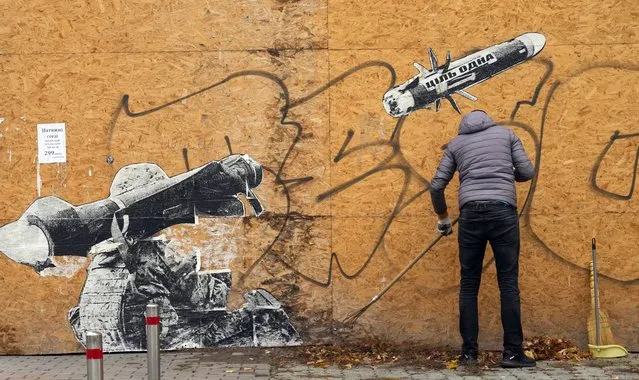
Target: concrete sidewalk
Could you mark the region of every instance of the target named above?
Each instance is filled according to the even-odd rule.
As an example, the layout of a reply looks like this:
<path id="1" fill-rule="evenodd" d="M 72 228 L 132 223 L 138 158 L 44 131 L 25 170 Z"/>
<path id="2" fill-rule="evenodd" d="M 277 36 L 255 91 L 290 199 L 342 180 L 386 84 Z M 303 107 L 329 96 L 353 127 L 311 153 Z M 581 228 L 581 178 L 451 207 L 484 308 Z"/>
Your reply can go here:
<path id="1" fill-rule="evenodd" d="M 416 368 L 405 366 L 362 366 L 350 369 L 341 369 L 337 367 L 317 368 L 297 364 L 278 366 L 258 351 L 249 349 L 223 349 L 217 350 L 161 353 L 162 380 L 187 379 L 324 379 L 463 379 L 467 380 L 480 379 L 614 379 L 639 379 L 639 354 L 633 354 L 623 359 L 588 361 L 573 363 L 547 361 L 539 362 L 537 368 L 512 370 L 498 368 L 470 371 L 462 368 L 441 370 Z M 69 380 L 86 378 L 86 363 L 84 354 L 76 355 L 46 356 L 0 356 L 0 379 L 53 379 L 65 379 Z M 104 359 L 105 379 L 146 379 L 146 353 L 134 353 L 132 354 L 107 354 Z"/>

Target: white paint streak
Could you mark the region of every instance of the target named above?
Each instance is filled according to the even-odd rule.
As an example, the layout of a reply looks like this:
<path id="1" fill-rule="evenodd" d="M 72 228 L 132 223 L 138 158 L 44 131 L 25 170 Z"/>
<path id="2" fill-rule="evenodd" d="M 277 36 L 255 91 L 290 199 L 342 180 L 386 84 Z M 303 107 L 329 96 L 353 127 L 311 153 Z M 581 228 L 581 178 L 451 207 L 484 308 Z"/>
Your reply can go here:
<path id="1" fill-rule="evenodd" d="M 41 188 L 42 184 L 40 172 L 40 165 L 38 161 L 36 164 L 37 173 L 36 171 L 36 182 L 38 197 L 42 196 L 41 195 Z"/>
<path id="2" fill-rule="evenodd" d="M 10 148 L 8 151 L 9 160 L 11 163 L 12 159 L 12 151 Z"/>
<path id="3" fill-rule="evenodd" d="M 89 168 L 88 173 L 89 176 L 91 177 L 93 174 L 92 168 Z"/>

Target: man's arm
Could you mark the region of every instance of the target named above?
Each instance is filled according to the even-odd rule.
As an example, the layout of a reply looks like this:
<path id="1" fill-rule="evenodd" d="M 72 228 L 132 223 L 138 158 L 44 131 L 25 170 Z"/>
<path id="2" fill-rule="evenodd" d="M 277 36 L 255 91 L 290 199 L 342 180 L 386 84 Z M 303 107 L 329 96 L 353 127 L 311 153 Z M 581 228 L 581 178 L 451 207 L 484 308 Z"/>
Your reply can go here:
<path id="1" fill-rule="evenodd" d="M 445 198 L 445 189 L 452 178 L 457 168 L 454 158 L 448 147 L 447 147 L 435 174 L 431 182 L 430 189 L 431 198 L 434 210 L 441 220 L 448 216 L 447 211 L 447 206 Z"/>
<path id="2" fill-rule="evenodd" d="M 533 164 L 528 157 L 519 138 L 515 133 L 511 131 L 511 150 L 514 168 L 515 168 L 515 181 L 520 182 L 524 182 L 532 179 L 535 173 Z"/>

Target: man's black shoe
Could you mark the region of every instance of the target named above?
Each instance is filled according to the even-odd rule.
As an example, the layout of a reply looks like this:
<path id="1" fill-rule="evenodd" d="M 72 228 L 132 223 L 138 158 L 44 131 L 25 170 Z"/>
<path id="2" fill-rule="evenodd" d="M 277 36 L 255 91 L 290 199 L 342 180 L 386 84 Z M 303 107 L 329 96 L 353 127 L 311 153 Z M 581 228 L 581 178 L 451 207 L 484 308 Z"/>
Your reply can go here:
<path id="1" fill-rule="evenodd" d="M 517 354 L 507 351 L 503 352 L 503 358 L 501 364 L 502 368 L 513 368 L 532 367 L 536 366 L 535 360 L 530 358 L 523 353 L 517 353 Z"/>
<path id="2" fill-rule="evenodd" d="M 465 366 L 477 366 L 478 362 L 477 359 L 477 355 L 468 353 L 466 353 L 461 355 L 459 360 L 459 364 Z"/>

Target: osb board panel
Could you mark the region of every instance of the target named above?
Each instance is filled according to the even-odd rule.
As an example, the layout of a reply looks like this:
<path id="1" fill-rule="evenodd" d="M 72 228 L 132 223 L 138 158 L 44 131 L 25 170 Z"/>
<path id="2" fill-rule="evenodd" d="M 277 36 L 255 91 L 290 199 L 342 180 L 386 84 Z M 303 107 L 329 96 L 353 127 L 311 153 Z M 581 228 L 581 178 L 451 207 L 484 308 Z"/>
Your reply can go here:
<path id="1" fill-rule="evenodd" d="M 240 304 L 243 292 L 262 285 L 281 299 L 306 343 L 330 338 L 330 326 L 365 304 L 436 237 L 434 216 L 424 185 L 435 169 L 444 145 L 455 133 L 460 117 L 444 102 L 441 112 L 419 111 L 407 118 L 396 133 L 400 140 L 389 141 L 398 122 L 384 113 L 380 100 L 395 71 L 399 83 L 414 75 L 413 60 L 427 65 L 427 47 L 435 48 L 441 63 L 447 49 L 457 58 L 469 49 L 486 47 L 529 31 L 544 32 L 549 41 L 542 55 L 471 89 L 480 101 L 458 100 L 464 111 L 484 107 L 495 119 L 507 121 L 517 108 L 515 129 L 534 160 L 535 139 L 541 142 L 541 167 L 530 213 L 522 219 L 521 291 L 525 335 L 566 336 L 585 345 L 589 294 L 585 262 L 589 260 L 591 235 L 599 239 L 602 305 L 608 311 L 616 337 L 631 350 L 639 347 L 636 331 L 636 190 L 625 199 L 614 195 L 629 193 L 637 136 L 616 140 L 601 163 L 597 178 L 598 191 L 589 186 L 592 169 L 615 129 L 629 135 L 636 132 L 637 66 L 636 29 L 634 4 L 612 7 L 581 4 L 493 4 L 452 2 L 426 12 L 415 11 L 415 4 L 375 5 L 371 3 L 330 3 L 331 51 L 240 51 L 272 47 L 325 48 L 329 33 L 320 29 L 326 14 L 322 4 L 299 1 L 278 5 L 253 2 L 218 6 L 216 15 L 199 3 L 119 3 L 120 13 L 110 13 L 117 2 L 90 3 L 104 13 L 94 18 L 84 5 L 38 4 L 39 13 L 25 7 L 23 15 L 1 23 L 2 52 L 31 54 L 0 56 L 2 92 L 0 161 L 3 189 L 0 204 L 2 224 L 17 218 L 38 195 L 56 195 L 77 205 L 105 197 L 116 169 L 130 163 L 155 162 L 172 176 L 227 154 L 226 135 L 234 152 L 246 152 L 285 179 L 312 177 L 310 182 L 291 183 L 288 197 L 269 171 L 258 191 L 269 212 L 261 218 L 221 220 L 203 217 L 198 225 L 179 226 L 164 232 L 167 237 L 179 238 L 184 249 L 202 249 L 204 269 L 233 269 L 232 307 Z M 457 250 L 455 235 L 441 240 L 406 276 L 359 320 L 356 328 L 367 335 L 395 341 L 408 340 L 457 347 Z M 42 277 L 2 257 L 0 275 L 3 296 L 0 306 L 2 352 L 44 353 L 78 350 L 66 320 L 66 311 L 76 303 L 85 276 L 81 260 L 73 278 Z M 294 147 L 296 128 L 281 125 L 279 110 L 285 98 L 276 82 L 252 73 L 137 119 L 118 113 L 121 96 L 129 93 L 131 111 L 140 112 L 183 97 L 242 70 L 263 70 L 284 79 L 292 102 L 287 120 L 301 122 L 302 130 Z M 36 165 L 36 123 L 66 121 L 69 163 L 62 165 Z M 499 349 L 501 338 L 495 271 L 492 264 L 486 271 L 480 298 L 481 347 Z M 371 60 L 386 62 L 363 67 L 314 97 L 306 98 L 330 79 Z M 457 215 L 455 179 L 447 193 L 452 216 Z M 531 185 L 518 186 L 518 202 L 523 206 Z M 174 50 L 220 50 L 212 53 L 149 53 Z M 228 27 L 233 30 L 224 41 L 211 35 Z M 516 106 L 521 101 L 531 99 L 540 85 L 536 104 Z M 49 326 L 47 333 L 33 334 L 33 326 Z M 3 13 L 16 16 L 18 7 L 8 6 Z M 42 53 L 95 52 L 91 54 L 37 54 Z M 101 54 L 110 51 L 138 53 L 132 54 Z M 287 165 L 280 166 L 290 148 Z M 550 81 L 542 80 L 551 67 Z M 265 26 L 256 30 L 255 18 Z M 110 154 L 116 162 L 105 163 Z M 236 18 L 250 16 L 247 23 Z"/>
<path id="2" fill-rule="evenodd" d="M 497 119 L 507 121 L 516 109 L 515 122 L 510 123 L 522 140 L 531 158 L 536 160 L 535 141 L 541 144 L 540 176 L 534 188 L 528 183 L 517 186 L 520 207 L 529 195 L 533 206 L 522 218 L 521 290 L 524 331 L 527 336 L 540 335 L 566 336 L 585 346 L 587 339 L 587 320 L 591 306 L 587 267 L 591 256 L 590 239 L 597 236 L 601 285 L 602 307 L 611 313 L 611 323 L 620 343 L 636 348 L 636 278 L 637 214 L 635 189 L 629 196 L 637 151 L 636 120 L 637 106 L 633 103 L 637 93 L 637 49 L 633 45 L 608 48 L 549 45 L 539 58 L 504 73 L 472 89 L 479 101 L 473 104 L 463 98 L 459 102 L 463 110 L 483 108 Z M 353 253 L 346 263 L 352 273 L 371 253 L 371 242 L 384 234 L 383 226 L 391 220 L 391 225 L 369 265 L 356 280 L 338 280 L 334 292 L 334 316 L 343 318 L 365 304 L 414 257 L 436 237 L 434 219 L 425 219 L 420 215 L 433 213 L 429 199 L 421 196 L 395 216 L 387 206 L 386 218 L 368 218 L 359 222 L 361 228 L 346 221 L 362 211 L 351 204 L 362 199 L 355 191 L 370 190 L 383 200 L 387 192 L 396 197 L 402 181 L 398 174 L 384 184 L 372 177 L 357 183 L 358 188 L 334 196 L 333 250 Z M 458 269 L 455 234 L 438 243 L 403 279 L 360 319 L 363 333 L 394 341 L 406 340 L 457 346 L 457 293 Z M 431 177 L 441 156 L 441 146 L 454 136 L 460 118 L 444 103 L 441 112 L 418 111 L 403 122 L 398 148 L 405 160 L 393 161 L 418 176 Z M 367 136 L 361 118 L 345 101 L 351 93 L 358 94 L 374 85 L 375 75 L 358 77 L 358 91 L 337 87 L 331 94 L 331 154 L 340 149 L 346 129 L 354 129 L 354 136 Z M 379 59 L 398 67 L 398 81 L 413 75 L 411 62 L 426 54 L 413 50 L 331 52 L 331 77 L 368 60 Z M 502 336 L 496 278 L 493 264 L 487 268 L 480 295 L 481 345 L 499 350 Z M 358 107 L 371 121 L 379 116 L 386 131 L 394 129 L 393 119 L 386 121 L 372 94 L 370 101 Z M 622 133 L 602 160 L 597 176 L 598 190 L 591 185 L 592 169 L 616 129 Z M 386 240 L 405 218 L 403 248 L 388 249 Z M 454 178 L 447 192 L 453 218 L 459 214 L 455 206 L 457 182 Z M 331 170 L 334 185 L 343 183 L 349 169 L 340 170 L 338 162 Z M 373 123 L 369 137 L 357 142 L 362 145 L 377 139 L 378 123 Z M 536 88 L 540 89 L 536 103 L 516 106 L 518 102 L 532 99 Z M 418 195 L 419 186 L 409 186 L 406 192 Z M 353 236 L 363 236 L 363 244 L 353 240 Z M 350 164 L 358 171 L 369 166 Z M 343 163 L 355 162 L 355 157 L 347 157 Z M 384 206 L 368 201 L 380 210 Z M 352 287 L 364 290 L 353 294 Z"/>
<path id="3" fill-rule="evenodd" d="M 329 2 L 329 28 L 330 32 L 329 47 L 333 49 L 372 49 L 421 48 L 435 45 L 452 46 L 458 49 L 477 48 L 506 40 L 527 32 L 539 32 L 544 34 L 553 45 L 578 44 L 599 44 L 635 43 L 639 41 L 639 25 L 635 22 L 639 14 L 634 0 L 609 0 L 594 2 L 588 0 L 552 1 L 527 1 L 517 0 L 499 1 L 470 1 L 456 0 L 443 3 L 406 0 L 395 1 L 391 3 L 380 1 L 335 0 Z M 357 25 L 357 32 L 353 31 L 353 25 Z"/>
<path id="4" fill-rule="evenodd" d="M 17 219 L 38 196 L 53 195 L 78 205 L 107 197 L 112 178 L 120 167 L 133 163 L 147 162 L 159 164 L 170 177 L 224 156 L 229 153 L 225 137 L 229 139 L 233 153 L 248 153 L 266 168 L 263 184 L 255 190 L 268 212 L 259 218 L 200 218 L 200 224 L 176 226 L 161 233 L 166 237 L 178 240 L 180 252 L 186 254 L 197 248 L 202 254 L 203 270 L 231 268 L 234 274 L 230 308 L 241 305 L 244 292 L 260 287 L 270 290 L 284 305 L 304 341 L 322 339 L 317 327 L 329 325 L 331 300 L 328 286 L 317 287 L 302 280 L 296 273 L 305 273 L 323 282 L 327 273 L 318 274 L 318 267 L 327 268 L 330 257 L 330 225 L 328 204 L 317 204 L 314 199 L 329 188 L 329 180 L 324 178 L 328 156 L 328 96 L 324 93 L 296 103 L 328 80 L 327 53 L 286 51 L 279 53 L 170 53 L 141 55 L 101 54 L 89 55 L 3 56 L 0 71 L 6 85 L 3 93 L 2 128 L 2 225 Z M 67 318 L 67 311 L 76 304 L 86 273 L 84 269 L 89 260 L 73 261 L 75 273 L 70 277 L 41 277 L 28 267 L 11 263 L 3 254 L 0 275 L 3 295 L 0 314 L 10 347 L 2 347 L 1 352 L 43 353 L 76 351 L 80 349 L 73 336 Z M 65 122 L 67 126 L 67 164 L 37 164 L 36 123 Z M 129 107 L 135 112 L 161 105 L 211 85 L 234 73 L 248 70 L 252 72 L 203 93 L 142 117 L 132 118 L 122 113 L 116 118 L 122 94 L 130 94 Z M 289 194 L 275 181 L 275 173 L 281 170 L 281 179 L 312 177 L 310 181 L 289 184 Z M 286 122 L 297 122 L 301 129 L 280 122 L 280 108 L 284 106 L 287 95 L 291 104 Z M 47 334 L 33 334 L 33 326 L 46 326 Z M 282 87 L 270 74 L 283 79 Z M 108 155 L 114 159 L 113 165 L 107 163 Z"/>
<path id="5" fill-rule="evenodd" d="M 440 111 L 422 110 L 409 115 L 400 126 L 398 120 L 387 115 L 381 105 L 381 96 L 392 83 L 401 83 L 415 74 L 412 63 L 426 56 L 426 51 L 409 50 L 377 51 L 330 51 L 331 77 L 336 77 L 350 70 L 358 70 L 331 88 L 331 128 L 330 141 L 331 157 L 341 158 L 331 166 L 331 183 L 336 191 L 329 193 L 333 202 L 332 211 L 334 216 L 378 216 L 390 214 L 398 202 L 407 203 L 424 188 L 436 169 L 443 152 L 442 148 L 456 133 L 460 118 L 445 100 Z M 538 63 L 529 63 L 513 69 L 472 89 L 472 93 L 480 99 L 474 103 L 463 98 L 457 101 L 464 113 L 476 108 L 488 109 L 495 120 L 507 121 L 518 101 L 530 99 L 533 95 L 535 88 L 545 71 L 545 66 Z M 448 190 L 450 210 L 455 210 L 457 206 L 455 195 L 459 181 L 453 180 Z M 534 160 L 534 143 L 531 136 L 520 130 L 516 130 Z M 413 201 L 422 206 L 415 208 L 417 216 L 431 211 L 430 197 Z M 523 202 L 525 186 L 520 186 L 520 198 Z M 399 139 L 390 141 L 394 133 Z M 396 81 L 392 81 L 392 73 L 396 74 Z M 346 154 L 338 155 L 343 147 Z M 391 66 L 392 71 L 379 61 Z M 403 210 L 401 215 L 405 215 L 409 210 Z M 352 137 L 347 139 L 351 130 Z"/>
<path id="6" fill-rule="evenodd" d="M 144 0 L 140 1 L 99 0 L 62 2 L 40 1 L 16 2 L 5 1 L 0 4 L 0 53 L 24 54 L 29 53 L 79 53 L 112 52 L 179 51 L 236 50 L 279 48 L 327 48 L 327 31 L 326 25 L 327 9 L 325 0 L 288 1 L 284 0 L 201 1 L 193 0 Z"/>
<path id="7" fill-rule="evenodd" d="M 235 72 L 250 70 L 268 72 L 285 79 L 290 101 L 303 96 L 327 81 L 326 53 L 291 52 L 275 57 L 267 53 L 196 53 L 188 54 L 68 56 L 6 56 L 2 58 L 0 75 L 7 79 L 3 99 L 3 148 L 2 173 L 9 188 L 3 199 L 2 216 L 9 219 L 17 218 L 37 194 L 36 123 L 60 121 L 67 122 L 68 164 L 40 165 L 41 195 L 56 195 L 74 204 L 86 203 L 107 195 L 112 178 L 119 168 L 130 163 L 149 162 L 159 164 L 170 177 L 186 170 L 183 149 L 188 149 L 188 165 L 193 168 L 229 154 L 224 136 L 228 135 L 233 153 L 247 153 L 273 171 L 277 172 L 292 144 L 295 148 L 282 168 L 282 179 L 323 175 L 320 163 L 328 158 L 327 135 L 323 120 L 327 118 L 327 96 L 322 94 L 292 108 L 286 121 L 300 122 L 303 131 L 295 142 L 297 130 L 294 126 L 280 124 L 283 90 L 272 80 L 255 75 L 239 77 L 209 91 L 143 117 L 131 118 L 123 114 L 113 121 L 123 95 L 129 94 L 131 111 L 138 112 L 169 102 L 217 82 Z M 329 186 L 316 179 L 297 188 L 315 188 L 310 196 L 318 195 Z M 303 207 L 308 214 L 328 213 L 326 206 L 305 202 Z M 291 209 L 298 210 L 299 196 L 291 190 Z M 114 160 L 113 166 L 105 162 L 109 154 Z M 265 181 L 274 180 L 273 175 L 265 174 Z M 277 196 L 286 199 L 281 190 Z"/>

